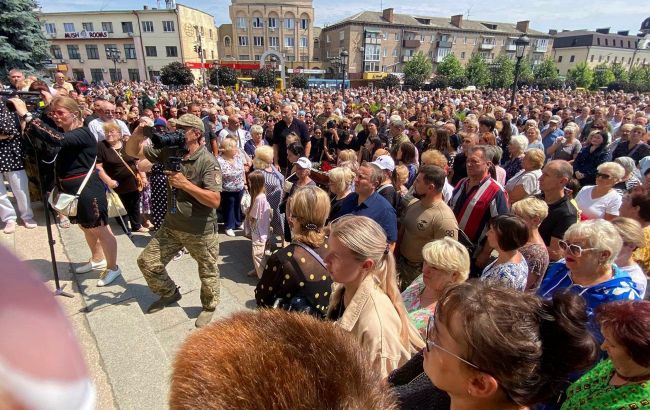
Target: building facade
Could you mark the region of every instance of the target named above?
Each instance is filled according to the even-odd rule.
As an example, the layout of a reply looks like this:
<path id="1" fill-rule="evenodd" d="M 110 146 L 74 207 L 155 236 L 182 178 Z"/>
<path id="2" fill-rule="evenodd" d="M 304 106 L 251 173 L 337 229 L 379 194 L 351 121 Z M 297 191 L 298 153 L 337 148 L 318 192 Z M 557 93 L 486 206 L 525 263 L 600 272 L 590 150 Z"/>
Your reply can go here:
<path id="1" fill-rule="evenodd" d="M 473 55 L 480 54 L 487 62 L 491 62 L 502 54 L 514 58 L 516 49 L 513 41 L 525 33 L 532 42 L 525 52 L 533 65 L 552 55 L 553 40 L 551 35 L 530 29 L 528 21 L 520 21 L 515 24 L 465 20 L 461 14 L 450 18 L 438 17 L 425 17 L 394 13 L 394 9 L 390 8 L 379 12 L 362 12 L 322 29 L 321 38 L 321 58 L 324 63 L 340 55 L 341 50 L 348 50 L 348 70 L 352 80 L 371 80 L 380 78 L 390 72 L 399 73 L 403 71 L 403 64 L 411 60 L 416 53 L 421 52 L 430 58 L 435 65 L 443 60 L 445 56 L 453 53 L 462 64 L 466 64 Z M 328 70 L 334 74 L 335 67 L 328 65 Z"/>
<path id="2" fill-rule="evenodd" d="M 146 7 L 140 10 L 42 13 L 40 17 L 46 37 L 50 43 L 50 52 L 52 59 L 51 69 L 62 71 L 70 78 L 92 81 L 140 80 L 153 80 L 160 75 L 160 70 L 163 66 L 176 61 L 184 63 L 201 62 L 201 57 L 195 49 L 201 39 L 204 61 L 210 62 L 218 58 L 218 35 L 213 16 L 190 7 L 168 1 L 166 9 L 150 9 Z M 200 79 L 200 69 L 194 69 L 195 78 Z"/>
<path id="3" fill-rule="evenodd" d="M 585 62 L 592 68 L 600 64 L 619 64 L 628 69 L 637 66 L 650 66 L 650 34 L 644 33 L 637 35 L 630 35 L 628 31 L 620 31 L 612 34 L 608 28 L 592 31 L 581 30 L 573 31 L 564 31 L 555 33 L 553 56 L 558 68 L 560 75 L 566 75 L 568 71 L 581 62 Z"/>
<path id="4" fill-rule="evenodd" d="M 268 51 L 276 52 L 284 58 L 287 68 L 309 68 L 320 64 L 320 55 L 314 55 L 314 41 L 317 40 L 314 24 L 314 8 L 311 0 L 233 0 L 230 9 L 231 24 L 224 24 L 219 27 L 219 53 L 222 64 L 238 67 L 255 67 L 264 53 Z"/>

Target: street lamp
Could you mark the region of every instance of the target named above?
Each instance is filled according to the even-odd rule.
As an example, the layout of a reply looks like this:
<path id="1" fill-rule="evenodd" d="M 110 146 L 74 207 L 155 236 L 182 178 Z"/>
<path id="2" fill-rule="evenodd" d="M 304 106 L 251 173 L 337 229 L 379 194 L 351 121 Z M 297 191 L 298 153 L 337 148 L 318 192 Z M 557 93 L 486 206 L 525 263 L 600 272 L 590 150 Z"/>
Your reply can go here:
<path id="1" fill-rule="evenodd" d="M 524 34 L 517 38 L 514 42 L 516 49 L 516 56 L 517 60 L 515 70 L 514 82 L 512 86 L 512 92 L 510 106 L 514 106 L 515 96 L 517 89 L 518 78 L 520 73 L 521 61 L 525 53 L 525 49 L 530 43 L 530 39 Z"/>
<path id="2" fill-rule="evenodd" d="M 343 78 L 342 85 L 342 90 L 344 94 L 345 92 L 346 70 L 347 63 L 348 65 L 348 60 L 349 54 L 347 50 L 344 50 L 340 52 L 340 58 L 342 69 L 342 80 Z"/>
<path id="3" fill-rule="evenodd" d="M 120 61 L 120 50 L 114 47 L 113 47 L 106 49 L 106 51 L 107 59 L 113 61 L 114 65 L 114 76 L 115 78 L 111 80 L 113 81 L 118 81 L 117 62 Z"/>

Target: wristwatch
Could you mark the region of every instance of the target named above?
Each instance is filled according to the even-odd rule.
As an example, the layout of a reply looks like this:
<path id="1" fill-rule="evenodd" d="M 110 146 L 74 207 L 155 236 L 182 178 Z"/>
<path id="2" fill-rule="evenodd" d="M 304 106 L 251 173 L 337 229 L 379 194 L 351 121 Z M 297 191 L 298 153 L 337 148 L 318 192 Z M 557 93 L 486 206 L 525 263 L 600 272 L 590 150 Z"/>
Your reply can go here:
<path id="1" fill-rule="evenodd" d="M 26 122 L 30 122 L 32 119 L 33 118 L 31 113 L 29 112 L 27 112 L 20 117 L 20 118 Z"/>

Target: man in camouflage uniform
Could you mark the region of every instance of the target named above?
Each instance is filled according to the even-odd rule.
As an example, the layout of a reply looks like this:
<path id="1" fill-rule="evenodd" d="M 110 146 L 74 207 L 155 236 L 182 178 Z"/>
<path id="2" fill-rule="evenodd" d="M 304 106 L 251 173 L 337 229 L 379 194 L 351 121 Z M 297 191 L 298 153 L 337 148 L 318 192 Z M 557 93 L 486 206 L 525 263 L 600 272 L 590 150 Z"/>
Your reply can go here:
<path id="1" fill-rule="evenodd" d="M 217 260 L 219 251 L 216 210 L 220 203 L 220 192 L 222 188 L 222 179 L 220 167 L 214 156 L 204 149 L 201 143 L 205 130 L 203 120 L 192 114 L 184 114 L 176 122 L 177 128 L 185 132 L 186 147 L 190 152 L 181 159 L 181 172 L 167 172 L 170 186 L 176 189 L 168 191 L 168 212 L 162 225 L 154 237 L 139 256 L 137 262 L 151 290 L 161 297 L 147 309 L 147 313 L 154 313 L 182 298 L 178 288 L 168 274 L 165 267 L 184 246 L 197 262 L 201 284 L 200 296 L 203 309 L 196 321 L 195 326 L 202 327 L 209 323 L 219 302 L 220 288 Z M 165 163 L 172 153 L 168 147 L 160 149 L 142 145 L 143 137 L 142 127 L 138 127 L 127 143 L 127 153 L 155 163 Z"/>

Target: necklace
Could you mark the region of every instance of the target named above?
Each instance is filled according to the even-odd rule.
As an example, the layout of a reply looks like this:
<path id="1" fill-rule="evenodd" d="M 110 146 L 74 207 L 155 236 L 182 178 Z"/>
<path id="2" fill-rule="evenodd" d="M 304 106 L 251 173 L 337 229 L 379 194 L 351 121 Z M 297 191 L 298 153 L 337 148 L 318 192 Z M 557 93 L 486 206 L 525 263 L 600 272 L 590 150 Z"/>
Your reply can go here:
<path id="1" fill-rule="evenodd" d="M 628 383 L 635 383 L 650 380 L 650 373 L 648 374 L 637 376 L 633 376 L 629 377 L 621 375 L 617 370 L 615 370 L 615 374 L 621 379 Z"/>

